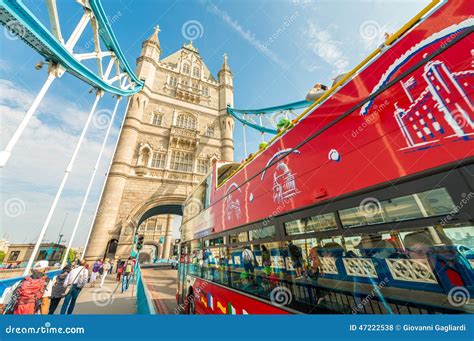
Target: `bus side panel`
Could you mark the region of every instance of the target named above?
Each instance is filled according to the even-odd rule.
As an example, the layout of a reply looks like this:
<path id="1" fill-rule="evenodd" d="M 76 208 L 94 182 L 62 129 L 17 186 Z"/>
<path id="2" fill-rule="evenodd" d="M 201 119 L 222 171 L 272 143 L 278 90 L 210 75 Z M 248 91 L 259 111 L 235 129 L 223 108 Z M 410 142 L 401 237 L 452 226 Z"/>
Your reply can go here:
<path id="1" fill-rule="evenodd" d="M 232 315 L 241 314 L 289 314 L 288 312 L 275 306 L 263 302 L 258 300 L 214 284 L 196 277 L 193 286 L 194 296 L 196 307 L 196 312 L 199 314 L 228 314 Z"/>

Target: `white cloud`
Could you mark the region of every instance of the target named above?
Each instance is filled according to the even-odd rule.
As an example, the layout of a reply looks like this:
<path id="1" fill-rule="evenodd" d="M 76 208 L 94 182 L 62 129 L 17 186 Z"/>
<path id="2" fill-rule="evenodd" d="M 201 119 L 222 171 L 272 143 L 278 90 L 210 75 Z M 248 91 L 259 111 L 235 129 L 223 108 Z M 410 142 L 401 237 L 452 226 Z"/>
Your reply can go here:
<path id="1" fill-rule="evenodd" d="M 308 28 L 305 34 L 308 41 L 306 46 L 324 61 L 332 66 L 333 73 L 338 74 L 347 71 L 349 64 L 349 60 L 348 58 L 340 47 L 341 43 L 335 40 L 327 29 L 322 29 L 313 23 L 308 23 Z"/>
<path id="2" fill-rule="evenodd" d="M 284 68 L 289 66 L 283 61 L 261 41 L 257 39 L 254 33 L 242 27 L 240 23 L 232 18 L 224 11 L 219 8 L 213 4 L 208 4 L 207 9 L 209 12 L 214 14 L 220 18 L 231 28 L 237 33 L 245 40 L 261 53 L 266 56 L 278 65 Z"/>

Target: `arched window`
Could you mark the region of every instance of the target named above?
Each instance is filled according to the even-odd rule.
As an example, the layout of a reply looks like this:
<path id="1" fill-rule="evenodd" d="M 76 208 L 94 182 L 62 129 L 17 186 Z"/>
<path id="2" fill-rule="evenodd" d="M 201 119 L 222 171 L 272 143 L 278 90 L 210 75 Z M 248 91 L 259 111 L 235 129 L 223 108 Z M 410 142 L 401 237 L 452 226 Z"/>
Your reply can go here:
<path id="1" fill-rule="evenodd" d="M 163 115 L 160 113 L 154 113 L 152 116 L 152 124 L 157 126 L 161 126 L 163 122 Z"/>
<path id="2" fill-rule="evenodd" d="M 154 168 L 164 169 L 165 167 L 166 158 L 166 154 L 161 152 L 154 152 L 151 164 L 151 167 Z"/>
<path id="3" fill-rule="evenodd" d="M 207 126 L 206 135 L 206 136 L 210 137 L 214 137 L 215 133 L 215 129 L 214 126 L 211 125 Z"/>
<path id="4" fill-rule="evenodd" d="M 193 76 L 197 78 L 201 77 L 200 76 L 200 71 L 198 67 L 194 67 L 193 70 Z"/>
<path id="5" fill-rule="evenodd" d="M 177 86 L 178 81 L 177 77 L 171 76 L 170 75 L 169 81 L 169 85 L 175 87 Z"/>
<path id="6" fill-rule="evenodd" d="M 178 116 L 177 121 L 177 126 L 182 128 L 195 130 L 197 126 L 196 118 L 193 116 L 189 114 L 182 114 Z"/>
<path id="7" fill-rule="evenodd" d="M 187 172 L 192 172 L 193 170 L 193 154 L 179 151 L 173 151 L 171 155 L 170 169 L 180 171 Z"/>
<path id="8" fill-rule="evenodd" d="M 183 64 L 182 72 L 185 74 L 188 74 L 189 76 L 190 72 L 190 68 L 189 64 L 185 64 L 187 63 Z"/>

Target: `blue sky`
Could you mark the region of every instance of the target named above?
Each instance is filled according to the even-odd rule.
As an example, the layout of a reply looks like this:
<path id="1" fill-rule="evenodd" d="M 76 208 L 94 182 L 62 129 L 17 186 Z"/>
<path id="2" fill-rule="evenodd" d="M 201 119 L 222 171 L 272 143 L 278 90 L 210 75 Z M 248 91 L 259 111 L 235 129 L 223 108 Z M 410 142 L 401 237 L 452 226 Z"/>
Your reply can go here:
<path id="1" fill-rule="evenodd" d="M 385 32 L 394 32 L 430 1 L 406 0 L 343 1 L 279 0 L 256 1 L 244 0 L 207 1 L 193 0 L 170 1 L 166 0 L 102 0 L 103 5 L 124 53 L 129 62 L 133 67 L 140 52 L 141 44 L 153 31 L 153 27 L 158 24 L 162 27 L 159 37 L 163 51 L 162 56 L 166 56 L 179 49 L 187 41 L 182 28 L 191 21 L 198 22 L 198 36 L 192 41 L 215 77 L 222 63 L 222 54 L 227 53 L 234 76 L 235 108 L 259 108 L 301 100 L 312 85 L 318 82 L 330 84 L 334 76 L 353 67 L 381 42 Z M 0 171 L 1 197 L 0 238 L 6 236 L 12 242 L 33 242 L 37 238 L 93 101 L 93 95 L 88 92 L 90 87 L 69 75 L 65 75 L 54 83 L 14 151 L 10 163 Z M 46 77 L 46 70 L 35 71 L 34 65 L 42 58 L 21 41 L 13 38 L 4 29 L 0 36 L 0 69 L 1 147 L 5 146 Z M 75 221 L 105 130 L 102 125 L 95 123 L 88 134 L 45 239 L 49 241 L 56 240 L 66 214 L 66 221 L 63 231 L 67 240 Z M 83 245 L 94 210 L 118 133 L 118 124 L 125 110 L 122 103 L 84 215 L 75 245 Z M 79 19 L 82 12 L 75 2 L 60 1 L 59 12 L 64 35 L 68 36 Z M 24 0 L 32 12 L 47 24 L 47 12 L 43 1 Z M 242 128 L 237 124 L 235 133 L 236 159 L 243 159 Z M 114 100 L 107 94 L 99 104 L 99 109 L 111 109 Z M 249 152 L 257 148 L 259 137 L 255 134 L 249 134 Z M 86 51 L 89 46 L 90 36 L 86 36 L 78 42 L 78 51 Z"/>

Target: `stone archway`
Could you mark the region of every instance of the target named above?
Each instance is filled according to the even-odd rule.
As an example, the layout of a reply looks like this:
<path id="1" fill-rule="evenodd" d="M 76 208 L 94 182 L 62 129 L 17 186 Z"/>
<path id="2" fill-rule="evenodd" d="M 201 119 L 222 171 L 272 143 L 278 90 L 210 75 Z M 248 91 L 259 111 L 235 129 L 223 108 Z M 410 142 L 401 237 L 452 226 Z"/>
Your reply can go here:
<path id="1" fill-rule="evenodd" d="M 153 243 L 148 243 L 150 244 L 145 244 L 143 248 L 140 252 L 140 254 L 138 260 L 140 264 L 145 263 L 153 263 L 157 258 L 158 260 L 158 256 L 160 249 L 160 248 L 157 244 Z"/>
<path id="2" fill-rule="evenodd" d="M 161 197 L 153 198 L 140 205 L 137 205 L 131 212 L 122 226 L 122 231 L 129 231 L 121 236 L 117 254 L 126 256 L 130 254 L 133 246 L 133 238 L 139 226 L 150 217 L 162 215 L 177 215 L 182 216 L 182 205 L 186 198 L 185 196 L 169 196 L 165 198 Z M 168 225 L 161 251 L 163 258 L 168 258 L 168 254 L 170 253 L 172 244 L 172 231 Z M 147 243 L 145 238 L 145 240 L 145 246 Z"/>

